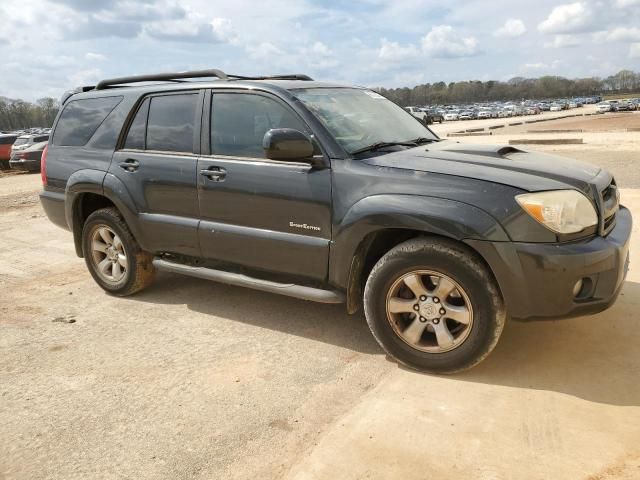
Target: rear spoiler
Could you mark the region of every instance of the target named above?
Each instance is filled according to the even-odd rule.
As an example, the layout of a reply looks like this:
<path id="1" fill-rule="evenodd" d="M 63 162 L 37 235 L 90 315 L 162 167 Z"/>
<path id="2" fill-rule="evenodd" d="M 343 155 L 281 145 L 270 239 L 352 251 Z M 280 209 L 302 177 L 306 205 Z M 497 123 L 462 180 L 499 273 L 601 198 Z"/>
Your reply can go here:
<path id="1" fill-rule="evenodd" d="M 62 95 L 60 100 L 60 104 L 63 105 L 67 102 L 69 98 L 78 93 L 81 93 L 96 89 L 95 88 L 95 86 L 91 85 L 93 86 L 79 86 L 72 90 L 65 91 Z"/>

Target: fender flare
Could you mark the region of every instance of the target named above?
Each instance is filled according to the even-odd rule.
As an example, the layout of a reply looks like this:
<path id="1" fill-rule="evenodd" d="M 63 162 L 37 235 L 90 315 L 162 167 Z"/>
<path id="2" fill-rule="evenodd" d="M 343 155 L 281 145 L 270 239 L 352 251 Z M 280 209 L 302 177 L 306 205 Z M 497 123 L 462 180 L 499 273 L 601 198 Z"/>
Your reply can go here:
<path id="1" fill-rule="evenodd" d="M 352 205 L 338 224 L 334 226 L 334 239 L 330 253 L 329 283 L 342 291 L 353 292 L 352 285 L 359 276 L 358 268 L 362 268 L 362 259 L 358 260 L 367 246 L 366 239 L 373 233 L 387 229 L 412 230 L 445 237 L 460 241 L 467 239 L 475 239 L 495 241 L 510 241 L 508 235 L 496 219 L 478 207 L 458 201 L 436 197 L 399 194 L 385 194 L 367 197 Z"/>
<path id="2" fill-rule="evenodd" d="M 107 198 L 122 214 L 134 237 L 140 244 L 140 231 L 137 220 L 137 210 L 130 194 L 122 182 L 113 175 L 103 171 L 86 169 L 74 172 L 69 178 L 65 191 L 66 200 L 65 205 L 65 217 L 68 225 L 73 233 L 76 252 L 78 256 L 82 256 L 82 224 L 79 218 L 80 213 L 79 204 L 83 194 L 92 193 Z"/>

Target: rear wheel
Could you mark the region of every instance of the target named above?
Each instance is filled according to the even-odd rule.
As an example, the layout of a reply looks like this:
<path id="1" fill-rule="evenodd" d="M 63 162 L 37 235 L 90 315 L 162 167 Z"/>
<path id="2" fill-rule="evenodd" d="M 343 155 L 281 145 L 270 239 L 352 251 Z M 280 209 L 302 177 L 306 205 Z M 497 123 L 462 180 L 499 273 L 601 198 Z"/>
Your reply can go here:
<path id="1" fill-rule="evenodd" d="M 421 238 L 410 240 L 394 248 L 382 257 L 374 267 L 366 283 L 364 299 L 366 318 L 372 333 L 386 352 L 403 364 L 416 369 L 440 373 L 451 373 L 470 368 L 484 359 L 495 347 L 505 324 L 506 315 L 501 295 L 490 272 L 475 254 L 453 241 Z"/>
<path id="2" fill-rule="evenodd" d="M 152 283 L 155 271 L 152 262 L 152 255 L 142 250 L 134 238 L 120 214 L 115 208 L 105 208 L 93 212 L 88 218 L 83 228 L 82 238 L 83 252 L 86 264 L 94 280 L 106 291 L 115 295 L 124 296 L 130 295 L 143 289 Z"/>

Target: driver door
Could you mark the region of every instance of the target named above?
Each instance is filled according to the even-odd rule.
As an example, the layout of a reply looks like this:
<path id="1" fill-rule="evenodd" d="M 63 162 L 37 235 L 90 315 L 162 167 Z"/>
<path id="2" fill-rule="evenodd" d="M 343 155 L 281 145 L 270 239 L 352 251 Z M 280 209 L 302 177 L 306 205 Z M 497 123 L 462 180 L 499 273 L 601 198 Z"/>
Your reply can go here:
<path id="1" fill-rule="evenodd" d="M 231 263 L 252 270 L 272 272 L 321 281 L 325 281 L 327 274 L 329 246 L 331 235 L 331 177 L 329 168 L 316 168 L 302 160 L 276 161 L 265 158 L 262 142 L 265 133 L 271 128 L 292 128 L 311 133 L 305 123 L 285 102 L 267 93 L 252 91 L 214 91 L 206 97 L 203 119 L 203 154 L 198 160 L 198 200 L 201 220 L 198 233 L 202 255 L 209 260 Z"/>

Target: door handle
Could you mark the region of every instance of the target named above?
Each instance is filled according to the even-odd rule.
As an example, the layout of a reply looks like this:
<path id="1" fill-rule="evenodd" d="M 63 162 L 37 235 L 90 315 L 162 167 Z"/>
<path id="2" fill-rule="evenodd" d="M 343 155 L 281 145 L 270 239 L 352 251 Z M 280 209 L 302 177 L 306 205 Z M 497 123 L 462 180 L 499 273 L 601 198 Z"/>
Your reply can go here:
<path id="1" fill-rule="evenodd" d="M 128 159 L 123 162 L 119 163 L 119 167 L 125 170 L 125 171 L 132 172 L 136 171 L 140 166 L 140 164 L 137 160 L 133 159 Z"/>
<path id="2" fill-rule="evenodd" d="M 206 177 L 213 181 L 223 181 L 226 176 L 226 169 L 219 167 L 209 167 L 208 169 L 204 169 L 200 171 L 201 175 Z"/>

